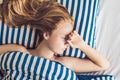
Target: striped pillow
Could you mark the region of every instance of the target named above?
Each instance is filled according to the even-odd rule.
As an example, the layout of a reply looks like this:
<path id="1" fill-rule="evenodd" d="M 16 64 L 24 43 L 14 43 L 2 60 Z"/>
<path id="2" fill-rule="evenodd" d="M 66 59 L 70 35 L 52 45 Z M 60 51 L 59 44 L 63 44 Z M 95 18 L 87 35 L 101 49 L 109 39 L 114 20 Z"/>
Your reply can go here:
<path id="1" fill-rule="evenodd" d="M 5 25 L 3 21 L 0 21 L 0 44 L 6 44 L 13 43 L 25 46 L 27 48 L 35 48 L 36 47 L 38 38 L 36 29 L 30 28 L 29 26 L 25 27 L 27 26 L 23 26 L 20 28 L 21 27 L 17 28 L 8 26 L 6 24 Z"/>
<path id="2" fill-rule="evenodd" d="M 92 46 L 94 49 L 96 45 L 95 46 L 96 30 L 96 18 L 98 10 L 99 0 L 56 0 L 60 3 L 66 7 L 70 13 L 73 18 L 75 22 L 74 26 L 74 30 L 76 30 L 83 38 L 88 45 Z M 35 48 L 37 44 L 38 40 L 37 42 L 38 39 L 36 30 L 29 27 L 27 29 L 26 26 L 24 26 L 21 28 L 14 28 L 6 27 L 8 26 L 3 23 L 5 22 L 0 21 L 0 44 L 4 44 L 13 43 L 19 44 L 25 46 L 27 48 Z M 86 57 L 85 54 L 83 54 L 80 50 L 76 49 L 72 49 L 70 46 L 64 53 L 63 56 L 65 56 L 65 55 L 77 57 L 84 58 Z"/>
<path id="3" fill-rule="evenodd" d="M 96 18 L 98 10 L 99 2 L 101 0 L 58 0 L 58 2 L 64 5 L 68 10 L 73 18 L 75 22 L 74 23 L 74 30 L 76 30 L 81 36 L 85 41 L 89 45 L 94 48 L 96 47 L 95 43 L 96 33 Z M 83 54 L 80 50 L 76 49 L 72 49 L 71 47 L 67 49 L 64 53 L 64 55 L 67 55 L 77 57 L 84 58 L 86 57 L 85 54 Z"/>
<path id="4" fill-rule="evenodd" d="M 4 77 L 3 75 L 3 79 L 6 80 L 13 80 L 11 79 L 18 80 L 43 80 L 41 79 L 46 80 L 78 80 L 78 79 L 75 73 L 69 69 L 65 67 L 61 64 L 57 62 L 52 61 L 47 59 L 34 56 L 33 56 L 29 54 L 24 54 L 21 52 L 9 52 L 5 54 L 1 54 L 0 57 L 0 69 L 1 69 L 6 72 Z"/>

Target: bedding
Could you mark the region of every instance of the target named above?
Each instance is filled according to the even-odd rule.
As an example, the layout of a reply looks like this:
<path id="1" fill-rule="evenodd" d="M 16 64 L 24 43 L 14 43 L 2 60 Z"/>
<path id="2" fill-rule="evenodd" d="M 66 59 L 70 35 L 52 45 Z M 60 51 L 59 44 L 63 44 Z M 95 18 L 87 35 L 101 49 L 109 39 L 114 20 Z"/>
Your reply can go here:
<path id="1" fill-rule="evenodd" d="M 57 62 L 52 61 L 47 59 L 38 57 L 36 56 L 32 56 L 32 55 L 20 52 L 7 52 L 9 53 L 1 54 L 0 57 L 0 68 L 3 72 L 4 70 L 4 76 L 0 79 L 7 80 L 30 80 L 28 79 L 33 80 L 114 80 L 114 78 L 112 76 L 108 75 L 94 75 L 96 76 L 92 75 L 93 76 L 85 75 L 77 75 L 72 71 L 69 69 L 65 67 L 61 64 Z"/>
<path id="2" fill-rule="evenodd" d="M 96 48 L 96 20 L 99 13 L 99 8 L 98 10 L 100 0 L 58 0 L 58 2 L 65 6 L 68 10 L 73 18 L 75 22 L 74 26 L 74 30 L 76 30 L 82 37 L 85 41 L 87 43 L 91 46 L 91 47 Z M 27 48 L 35 48 L 37 45 L 39 37 L 38 38 L 37 30 L 29 27 L 30 26 L 23 26 L 20 28 L 10 27 L 3 23 L 5 22 L 1 21 L 0 22 L 0 44 L 4 44 L 13 43 L 25 46 Z M 96 78 L 96 74 L 95 73 L 92 77 L 88 75 L 86 75 L 78 74 L 78 78 L 79 78 L 83 80 L 85 79 L 86 80 L 112 80 L 114 79 L 113 76 L 109 75 L 103 75 L 99 74 Z M 77 49 L 73 49 L 70 47 L 64 52 L 63 56 L 67 56 L 65 55 L 72 56 L 82 58 L 86 58 L 85 54 Z M 16 72 L 13 74 L 17 73 L 18 75 L 18 72 Z M 17 53 L 12 53 L 12 54 L 16 54 Z M 19 55 L 19 53 L 17 52 L 18 54 L 16 55 Z M 1 65 L 0 63 L 0 67 L 2 67 Z M 31 55 L 26 54 L 29 56 Z M 35 67 L 31 68 L 34 69 L 34 68 Z M 58 64 L 60 63 L 55 63 Z M 25 74 L 20 74 L 23 75 Z M 1 54 L 0 56 L 2 56 Z M 24 59 L 26 59 L 25 57 Z M 25 64 L 24 62 L 23 64 Z M 33 65 L 35 65 L 34 63 Z M 28 75 L 30 75 L 29 73 Z M 43 75 L 42 73 L 41 75 Z"/>

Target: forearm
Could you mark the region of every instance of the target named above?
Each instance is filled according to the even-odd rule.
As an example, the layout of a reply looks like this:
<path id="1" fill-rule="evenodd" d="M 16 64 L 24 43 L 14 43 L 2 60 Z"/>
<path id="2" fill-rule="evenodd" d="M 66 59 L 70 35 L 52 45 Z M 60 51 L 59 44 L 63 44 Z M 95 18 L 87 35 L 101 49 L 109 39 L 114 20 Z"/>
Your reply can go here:
<path id="1" fill-rule="evenodd" d="M 85 43 L 83 43 L 83 44 L 80 48 L 80 50 L 84 52 L 92 62 L 101 67 L 103 70 L 108 68 L 110 65 L 110 64 L 107 59 L 103 57 L 100 53 Z"/>
<path id="2" fill-rule="evenodd" d="M 23 52 L 27 52 L 27 50 L 22 46 L 14 44 L 8 44 L 4 45 L 0 45 L 0 54 L 8 52 L 17 51 Z"/>

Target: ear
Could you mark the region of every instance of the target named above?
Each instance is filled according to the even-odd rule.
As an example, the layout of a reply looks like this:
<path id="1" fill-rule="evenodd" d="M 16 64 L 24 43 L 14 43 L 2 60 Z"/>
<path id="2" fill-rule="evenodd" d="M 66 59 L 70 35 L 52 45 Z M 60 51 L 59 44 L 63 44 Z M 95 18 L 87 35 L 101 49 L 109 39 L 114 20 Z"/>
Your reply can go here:
<path id="1" fill-rule="evenodd" d="M 49 39 L 49 32 L 44 32 L 43 35 L 44 39 L 47 40 Z"/>

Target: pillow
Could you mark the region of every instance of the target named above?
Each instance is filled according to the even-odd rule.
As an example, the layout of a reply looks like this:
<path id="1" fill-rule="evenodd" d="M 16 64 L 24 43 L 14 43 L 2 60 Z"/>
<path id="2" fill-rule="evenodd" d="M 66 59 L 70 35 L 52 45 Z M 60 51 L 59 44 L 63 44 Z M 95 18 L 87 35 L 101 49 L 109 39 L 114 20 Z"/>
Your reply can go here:
<path id="1" fill-rule="evenodd" d="M 13 43 L 17 44 L 22 45 L 29 49 L 30 48 L 35 48 L 36 47 L 38 38 L 37 31 L 36 29 L 31 28 L 28 26 L 15 27 L 7 26 L 6 23 L 5 25 L 3 21 L 0 21 L 0 44 L 9 44 L 9 43 L 13 44 Z"/>
<path id="2" fill-rule="evenodd" d="M 25 54 L 21 52 L 7 52 L 9 53 L 1 54 L 0 57 L 0 69 L 1 69 L 6 72 L 5 75 L 4 77 L 3 75 L 3 79 L 6 80 L 10 79 L 10 80 L 14 79 L 15 80 L 29 80 L 27 79 L 34 80 L 42 80 L 40 79 L 47 80 L 78 80 L 78 79 L 75 73 L 69 69 L 65 67 L 61 64 L 57 62 L 52 61 L 47 59 L 34 56 L 33 56 L 29 54 Z"/>
<path id="3" fill-rule="evenodd" d="M 95 24 L 96 20 L 97 12 L 98 12 L 99 0 L 57 0 L 58 2 L 66 7 L 70 13 L 74 20 L 74 30 L 75 30 L 82 36 L 85 41 L 89 45 L 94 48 L 95 48 L 96 44 L 95 46 L 96 30 L 96 22 Z M 25 46 L 27 48 L 35 48 L 38 42 L 39 41 L 35 41 L 38 40 L 37 34 L 37 30 L 35 30 L 29 27 L 27 29 L 26 26 L 24 26 L 21 28 L 11 28 L 4 24 L 5 23 L 1 21 L 0 24 L 1 25 L 0 28 L 0 44 L 4 44 L 13 43 L 19 44 Z M 72 49 L 70 46 L 63 54 L 63 56 L 67 56 L 65 55 L 77 57 L 84 58 L 86 57 L 85 54 L 83 54 L 80 50 L 76 49 Z"/>
<path id="4" fill-rule="evenodd" d="M 95 41 L 96 37 L 96 18 L 98 10 L 99 2 L 101 0 L 58 0 L 58 2 L 62 4 L 67 8 L 74 20 L 74 30 L 76 30 L 81 36 L 87 44 L 94 48 L 96 47 Z M 71 47 L 67 49 L 64 53 L 64 55 L 67 55 L 77 57 L 84 58 L 86 57 L 85 54 L 83 54 L 80 50 L 76 49 L 72 49 Z"/>

